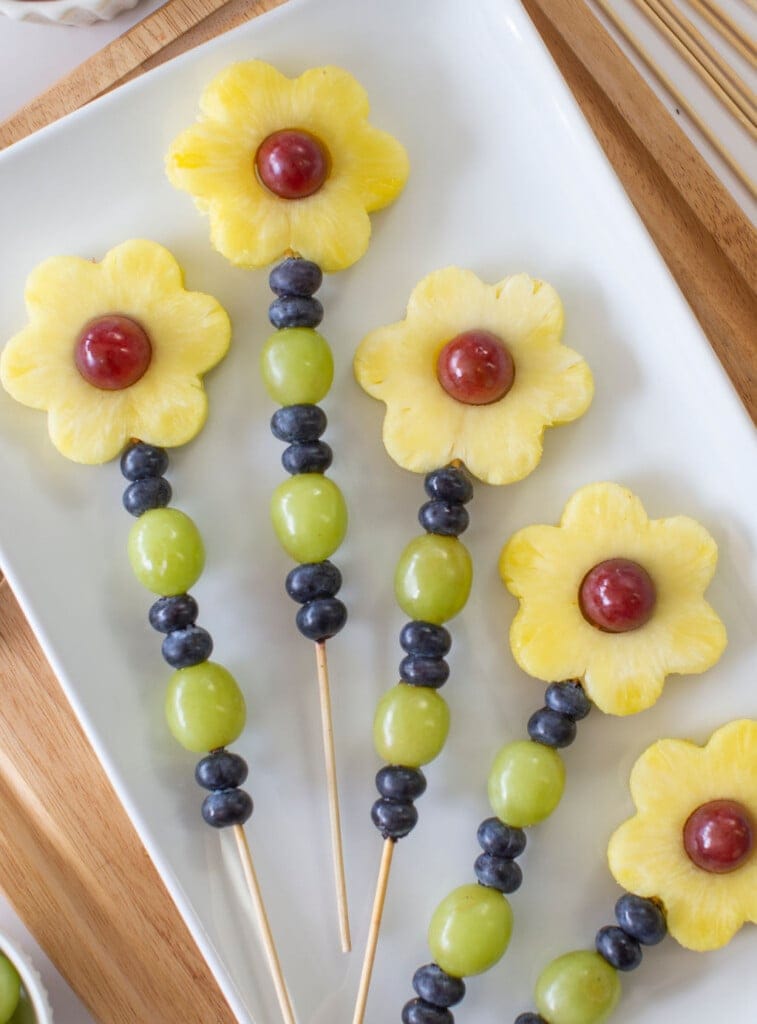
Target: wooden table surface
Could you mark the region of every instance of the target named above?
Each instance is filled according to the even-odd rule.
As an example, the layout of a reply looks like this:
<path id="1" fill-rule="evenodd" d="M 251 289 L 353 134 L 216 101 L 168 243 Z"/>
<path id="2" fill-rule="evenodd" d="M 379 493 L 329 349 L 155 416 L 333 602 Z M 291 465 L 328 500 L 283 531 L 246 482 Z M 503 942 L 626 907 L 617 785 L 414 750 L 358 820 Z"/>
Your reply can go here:
<path id="1" fill-rule="evenodd" d="M 84 736 L 7 585 L 0 580 L 0 677 L 4 698 L 0 705 L 0 883 L 32 932 L 97 1019 L 106 1024 L 228 1024 L 234 1019 Z M 757 419 L 755 326 L 757 322 L 755 235 L 746 217 L 581 0 L 522 0 L 751 415 Z M 93 73 L 100 93 L 276 5 L 278 0 L 228 0 L 175 0 L 107 49 L 106 57 L 0 126 L 0 145 L 6 145 L 91 98 Z"/>

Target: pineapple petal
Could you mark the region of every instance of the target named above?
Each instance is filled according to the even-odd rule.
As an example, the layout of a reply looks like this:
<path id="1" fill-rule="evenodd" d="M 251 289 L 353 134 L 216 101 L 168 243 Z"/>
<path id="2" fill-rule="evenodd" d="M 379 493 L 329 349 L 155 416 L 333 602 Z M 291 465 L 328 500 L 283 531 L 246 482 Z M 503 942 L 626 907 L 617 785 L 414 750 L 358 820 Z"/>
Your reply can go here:
<path id="1" fill-rule="evenodd" d="M 128 391 L 118 392 L 100 391 L 91 387 L 84 403 L 71 395 L 48 409 L 48 428 L 51 440 L 60 453 L 75 462 L 91 465 L 105 462 L 117 457 L 133 433 L 132 399 Z"/>
<path id="2" fill-rule="evenodd" d="M 221 71 L 205 88 L 200 99 L 200 110 L 207 120 L 217 122 L 239 135 L 241 139 L 256 138 L 260 142 L 277 128 L 297 127 L 292 122 L 291 81 L 270 64 L 260 60 L 233 63 Z"/>
<path id="3" fill-rule="evenodd" d="M 617 484 L 602 482 L 581 487 L 568 501 L 561 518 L 560 526 L 568 530 L 575 529 L 580 533 L 589 530 L 597 537 L 597 544 L 611 544 L 617 550 L 618 538 L 622 538 L 621 543 L 627 539 L 632 540 L 645 532 L 649 521 L 641 500 L 628 489 Z"/>
<path id="4" fill-rule="evenodd" d="M 364 205 L 356 195 L 353 182 L 330 180 L 322 190 L 300 203 L 289 205 L 290 246 L 307 258 L 319 264 L 325 272 L 337 271 L 358 261 L 367 250 L 371 233 L 371 222 Z"/>
<path id="5" fill-rule="evenodd" d="M 216 250 L 236 265 L 252 268 L 266 267 L 291 246 L 292 236 L 289 213 L 281 199 L 275 203 L 260 203 L 253 195 L 240 196 L 233 204 L 214 198 L 209 205 L 211 243 Z"/>
<path id="6" fill-rule="evenodd" d="M 212 121 L 198 123 L 186 130 L 172 143 L 166 158 L 166 173 L 172 185 L 203 199 L 212 198 L 235 202 L 242 196 L 263 191 L 253 170 L 254 143 L 250 142 L 249 147 L 240 145 L 238 136 L 225 125 Z"/>
<path id="7" fill-rule="evenodd" d="M 39 341 L 40 333 L 37 325 L 29 325 L 7 342 L 0 356 L 0 384 L 17 402 L 35 409 L 47 409 L 50 395 L 58 389 L 76 387 L 79 382 L 84 383 L 77 371 L 72 359 L 73 343 L 70 337 L 56 331 L 48 335 L 51 339 L 50 345 L 41 345 Z"/>
<path id="8" fill-rule="evenodd" d="M 325 66 L 306 70 L 290 83 L 292 107 L 301 119 L 294 126 L 306 127 L 315 122 L 331 125 L 346 125 L 348 130 L 366 120 L 369 114 L 369 100 L 366 90 L 353 76 L 343 69 L 335 66 Z"/>
<path id="9" fill-rule="evenodd" d="M 726 944 L 745 922 L 757 923 L 757 856 L 753 855 L 741 867 L 722 875 L 700 869 L 688 858 L 682 841 L 685 823 L 696 809 L 709 801 L 726 798 L 742 802 L 757 821 L 757 720 L 742 720 L 729 723 L 717 731 L 704 748 L 682 740 L 661 740 L 646 749 L 631 772 L 631 793 L 638 812 L 614 832 L 608 846 L 608 860 L 613 877 L 625 888 L 640 895 L 660 898 L 665 905 L 669 932 L 680 944 L 697 951 L 713 950 Z"/>
<path id="10" fill-rule="evenodd" d="M 583 679 L 591 656 L 591 639 L 582 628 L 587 625 L 578 611 L 567 604 L 557 607 L 546 601 L 520 608 L 513 621 L 510 630 L 510 643 L 513 656 L 520 667 L 531 676 L 546 681 L 576 678 Z"/>
<path id="11" fill-rule="evenodd" d="M 179 446 L 191 440 L 204 426 L 207 416 L 208 403 L 206 393 L 199 378 L 186 375 L 172 378 L 164 376 L 149 383 L 141 394 L 133 416 L 131 436 L 136 436 L 148 443 L 164 447 Z"/>
<path id="12" fill-rule="evenodd" d="M 339 150 L 340 162 L 334 168 L 349 181 L 367 211 L 372 212 L 384 208 L 395 200 L 404 187 L 409 174 L 409 161 L 405 148 L 389 134 L 368 124 L 353 126 L 350 137 Z"/>
<path id="13" fill-rule="evenodd" d="M 145 380 L 155 377 L 186 375 L 194 378 L 207 372 L 222 360 L 230 348 L 231 328 L 228 314 L 212 296 L 198 292 L 182 291 L 167 294 L 163 302 L 158 298 L 143 314 L 144 320 L 149 323 L 150 334 L 153 344 L 153 358 Z"/>

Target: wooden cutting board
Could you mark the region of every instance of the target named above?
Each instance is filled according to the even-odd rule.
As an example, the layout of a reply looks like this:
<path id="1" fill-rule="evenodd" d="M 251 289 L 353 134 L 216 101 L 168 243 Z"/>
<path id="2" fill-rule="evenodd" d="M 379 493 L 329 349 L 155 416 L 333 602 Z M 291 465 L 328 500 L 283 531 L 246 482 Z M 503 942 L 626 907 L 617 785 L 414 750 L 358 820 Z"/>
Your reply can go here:
<path id="1" fill-rule="evenodd" d="M 26 924 L 97 1019 L 108 1024 L 230 1024 L 234 1019 L 88 744 L 6 583 L 0 581 L 0 815 L 0 883 Z M 522 0 L 753 418 L 757 418 L 757 345 L 757 266 L 755 238 L 749 221 L 651 91 L 581 0 Z M 113 87 L 275 6 L 280 0 L 172 0 L 39 99 L 0 126 L 0 145 L 7 145 Z"/>

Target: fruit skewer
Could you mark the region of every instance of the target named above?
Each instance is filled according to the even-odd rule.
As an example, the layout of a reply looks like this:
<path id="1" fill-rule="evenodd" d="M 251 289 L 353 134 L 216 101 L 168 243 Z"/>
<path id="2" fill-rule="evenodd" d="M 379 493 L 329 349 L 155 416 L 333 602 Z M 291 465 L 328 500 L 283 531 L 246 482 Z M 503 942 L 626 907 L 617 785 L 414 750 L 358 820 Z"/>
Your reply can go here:
<path id="1" fill-rule="evenodd" d="M 263 61 L 249 61 L 228 67 L 211 82 L 202 95 L 200 120 L 173 143 L 167 158 L 167 174 L 174 185 L 191 193 L 199 208 L 209 213 L 212 245 L 237 266 L 263 268 L 282 259 L 270 272 L 269 283 L 276 296 L 268 312 L 276 332 L 262 349 L 261 371 L 268 394 L 281 405 L 270 420 L 273 434 L 288 445 L 281 460 L 290 477 L 273 494 L 271 512 L 275 533 L 287 553 L 300 564 L 287 575 L 287 593 L 302 605 L 296 619 L 298 630 L 315 643 L 340 938 L 344 953 L 351 948 L 325 643 L 344 627 L 348 611 L 337 597 L 342 575 L 328 559 L 341 544 L 347 525 L 347 507 L 338 486 L 324 474 L 333 460 L 330 447 L 321 439 L 327 420 L 318 404 L 330 390 L 334 360 L 327 342 L 316 330 L 324 311 L 315 295 L 324 273 L 346 269 L 365 253 L 372 229 L 368 213 L 390 204 L 402 190 L 409 171 L 405 151 L 396 140 L 368 124 L 368 97 L 360 84 L 346 72 L 336 67 L 314 68 L 291 80 Z"/>
<path id="2" fill-rule="evenodd" d="M 431 274 L 418 284 L 409 299 L 406 320 L 372 332 L 362 341 L 355 358 L 356 377 L 365 390 L 388 405 L 382 436 L 389 455 L 404 468 L 425 474 L 426 501 L 418 515 L 427 535 L 412 540 L 401 555 L 395 576 L 395 596 L 410 620 L 401 631 L 400 642 L 407 655 L 400 664 L 400 682 L 380 699 L 374 722 L 374 746 L 386 764 L 375 777 L 380 796 L 372 807 L 372 819 L 385 841 L 352 1024 L 363 1024 L 395 843 L 410 832 L 419 819 L 413 802 L 425 792 L 426 780 L 420 768 L 441 753 L 449 727 L 449 711 L 438 690 L 448 679 L 451 636 L 443 624 L 462 611 L 467 601 L 474 573 L 471 558 L 458 536 L 468 527 L 467 504 L 474 495 L 470 474 L 488 483 L 503 484 L 522 478 L 539 463 L 543 428 L 577 418 L 585 411 L 592 397 L 592 377 L 584 360 L 561 344 L 562 308 L 552 288 L 521 274 L 489 287 L 468 271 L 449 268 Z M 486 864 L 491 883 L 515 885 L 520 870 L 510 861 L 498 880 L 493 877 L 499 864 Z M 504 924 L 509 909 L 501 892 L 482 890 L 493 894 L 489 902 Z"/>

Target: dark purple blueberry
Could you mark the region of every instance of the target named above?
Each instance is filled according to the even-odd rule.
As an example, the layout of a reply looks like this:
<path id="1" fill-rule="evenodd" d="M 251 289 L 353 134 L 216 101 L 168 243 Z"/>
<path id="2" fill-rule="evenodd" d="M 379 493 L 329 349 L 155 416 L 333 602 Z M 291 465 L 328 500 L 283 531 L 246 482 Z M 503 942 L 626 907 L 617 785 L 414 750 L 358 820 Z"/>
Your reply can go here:
<path id="1" fill-rule="evenodd" d="M 418 812 L 412 802 L 401 802 L 381 798 L 374 803 L 371 810 L 371 817 L 374 824 L 384 839 L 392 839 L 396 840 L 406 836 L 412 831 L 418 820 Z"/>
<path id="2" fill-rule="evenodd" d="M 460 1003 L 465 995 L 466 988 L 463 980 L 449 975 L 435 963 L 431 963 L 418 968 L 413 976 L 412 985 L 418 996 L 426 1002 L 438 1007 L 446 1008 Z"/>
<path id="3" fill-rule="evenodd" d="M 496 889 L 504 893 L 511 893 L 516 891 L 522 883 L 522 872 L 520 867 L 514 860 L 501 857 L 485 852 L 480 855 L 475 862 L 474 868 L 477 879 L 482 885 Z"/>
<path id="4" fill-rule="evenodd" d="M 273 268 L 269 275 L 269 286 L 274 293 L 281 296 L 288 295 L 309 296 L 314 294 L 322 284 L 322 272 L 318 265 L 308 260 L 296 257 L 291 257 L 284 260 Z"/>
<path id="5" fill-rule="evenodd" d="M 595 946 L 597 951 L 611 966 L 621 971 L 630 971 L 639 966 L 642 960 L 642 949 L 638 941 L 619 927 L 613 926 L 607 926 L 600 929 L 596 935 Z"/>
<path id="6" fill-rule="evenodd" d="M 530 1012 L 526 1012 L 519 1015 L 513 1024 L 548 1024 L 540 1014 Z"/>
<path id="7" fill-rule="evenodd" d="M 401 1016 L 402 1024 L 454 1024 L 453 1014 L 447 1009 L 435 1006 L 422 999 L 414 999 L 404 1005 Z"/>
<path id="8" fill-rule="evenodd" d="M 293 475 L 305 473 L 323 473 L 332 465 L 333 456 L 332 449 L 327 443 L 319 441 L 292 444 L 285 449 L 281 457 L 282 465 L 287 472 Z"/>
<path id="9" fill-rule="evenodd" d="M 551 683 L 545 693 L 545 703 L 548 707 L 569 717 L 576 721 L 583 719 L 588 715 L 591 709 L 591 703 L 582 686 L 577 680 Z"/>
<path id="10" fill-rule="evenodd" d="M 163 476 L 140 479 L 129 484 L 124 491 L 122 499 L 123 505 L 127 512 L 136 517 L 143 515 L 146 511 L 167 506 L 172 496 L 172 489 L 170 484 Z"/>
<path id="11" fill-rule="evenodd" d="M 342 584 L 342 576 L 340 570 L 331 562 L 327 560 L 316 563 L 302 563 L 290 571 L 286 578 L 285 585 L 287 593 L 291 598 L 299 603 L 304 604 L 317 598 L 334 597 L 340 589 Z"/>
<path id="12" fill-rule="evenodd" d="M 290 444 L 317 441 L 327 428 L 327 416 L 319 406 L 307 404 L 300 404 L 279 408 L 273 415 L 270 422 L 271 431 L 277 439 Z"/>
<path id="13" fill-rule="evenodd" d="M 161 649 L 164 658 L 168 664 L 177 669 L 189 667 L 206 661 L 211 655 L 213 648 L 212 636 L 204 629 L 195 625 L 191 625 L 183 629 L 172 631 L 165 636 Z"/>
<path id="14" fill-rule="evenodd" d="M 418 518 L 421 526 L 429 533 L 446 536 L 458 536 L 466 530 L 469 524 L 469 514 L 463 504 L 442 500 L 432 500 L 422 505 L 419 511 Z"/>
<path id="15" fill-rule="evenodd" d="M 308 639 L 318 642 L 322 642 L 335 636 L 344 626 L 347 620 L 347 610 L 342 601 L 335 597 L 317 598 L 304 604 L 296 614 L 296 625 L 301 634 Z"/>
<path id="16" fill-rule="evenodd" d="M 411 802 L 419 798 L 425 792 L 427 783 L 424 775 L 420 769 L 401 766 L 387 765 L 378 771 L 375 781 L 377 790 L 386 799 L 402 803 Z"/>
<path id="17" fill-rule="evenodd" d="M 244 783 L 248 775 L 248 767 L 246 761 L 240 756 L 225 749 L 221 749 L 203 757 L 198 763 L 195 769 L 195 779 L 198 785 L 211 791 L 232 789 L 237 788 Z"/>
<path id="18" fill-rule="evenodd" d="M 425 476 L 424 485 L 426 492 L 431 499 L 440 500 L 465 504 L 473 498 L 473 486 L 471 481 L 464 470 L 449 466 L 433 471 Z"/>
<path id="19" fill-rule="evenodd" d="M 323 307 L 319 300 L 315 298 L 293 295 L 285 295 L 274 300 L 269 307 L 269 319 L 272 325 L 278 329 L 307 327 L 312 328 L 317 327 L 323 319 L 324 312 Z"/>
<path id="20" fill-rule="evenodd" d="M 507 859 L 514 859 L 522 854 L 526 846 L 526 834 L 522 829 L 504 824 L 499 819 L 492 817 L 483 821 L 478 828 L 477 837 L 480 846 L 486 852 Z"/>
<path id="21" fill-rule="evenodd" d="M 527 728 L 529 736 L 533 741 L 552 748 L 562 748 L 568 746 L 575 740 L 577 728 L 574 720 L 566 715 L 548 707 L 544 707 L 533 713 L 528 721 Z"/>
<path id="22" fill-rule="evenodd" d="M 451 636 L 447 629 L 442 626 L 419 620 L 415 620 L 405 623 L 399 637 L 402 648 L 409 654 L 414 654 L 429 657 L 444 657 L 451 649 Z"/>
<path id="23" fill-rule="evenodd" d="M 130 481 L 134 481 L 151 477 L 161 477 L 167 469 L 169 462 L 167 452 L 162 448 L 137 441 L 124 451 L 120 460 L 120 466 L 123 476 Z"/>
<path id="24" fill-rule="evenodd" d="M 221 828 L 244 824 L 251 816 L 253 809 L 253 802 L 250 796 L 243 790 L 235 788 L 211 792 L 204 800 L 202 806 L 202 816 L 205 822 L 215 828 Z"/>
<path id="25" fill-rule="evenodd" d="M 197 603 L 191 595 L 185 594 L 158 598 L 150 608 L 148 617 L 151 626 L 158 632 L 165 633 L 183 629 L 195 623 L 199 611 Z"/>
<path id="26" fill-rule="evenodd" d="M 433 688 L 439 688 L 446 682 L 449 676 L 449 664 L 441 658 L 432 658 L 415 655 L 408 655 L 400 662 L 399 673 L 403 681 L 412 685 Z"/>
<path id="27" fill-rule="evenodd" d="M 662 941 L 667 933 L 666 919 L 663 909 L 653 900 L 629 893 L 620 897 L 615 906 L 615 915 L 619 926 L 628 934 L 644 945 L 654 945 Z"/>

